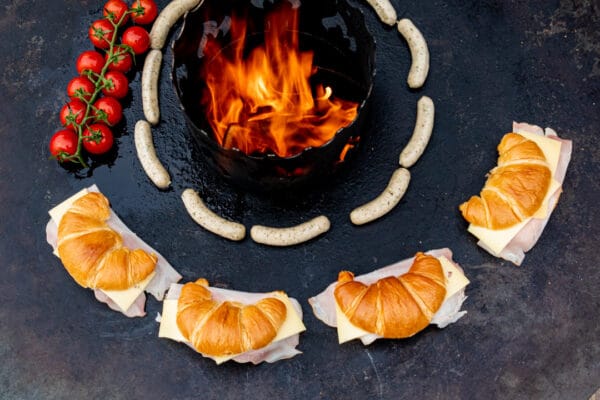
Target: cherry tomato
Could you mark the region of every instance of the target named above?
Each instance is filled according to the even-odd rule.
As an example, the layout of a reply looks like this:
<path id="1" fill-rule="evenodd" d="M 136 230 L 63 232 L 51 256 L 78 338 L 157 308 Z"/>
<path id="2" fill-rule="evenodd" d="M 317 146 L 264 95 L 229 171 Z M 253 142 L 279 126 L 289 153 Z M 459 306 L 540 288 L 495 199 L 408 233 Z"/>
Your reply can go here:
<path id="1" fill-rule="evenodd" d="M 105 153 L 110 150 L 113 144 L 113 134 L 109 127 L 101 123 L 96 123 L 89 126 L 84 130 L 82 142 L 85 150 L 91 154 L 99 155 Z"/>
<path id="2" fill-rule="evenodd" d="M 103 97 L 95 102 L 93 106 L 95 107 L 94 113 L 97 122 L 102 122 L 106 123 L 111 126 L 113 126 L 120 122 L 123 116 L 121 103 L 116 99 L 112 97 Z"/>
<path id="3" fill-rule="evenodd" d="M 113 60 L 117 60 L 109 64 L 108 69 L 125 73 L 131 69 L 133 62 L 132 56 L 126 48 L 122 46 L 115 46 L 114 49 Z M 108 62 L 108 54 L 107 52 L 105 59 Z"/>
<path id="4" fill-rule="evenodd" d="M 109 71 L 105 74 L 105 78 L 108 82 L 108 86 L 103 88 L 102 92 L 105 96 L 109 96 L 114 97 L 118 99 L 122 98 L 126 96 L 128 92 L 128 81 L 126 76 L 122 72 L 116 71 Z"/>
<path id="5" fill-rule="evenodd" d="M 101 54 L 96 51 L 84 51 L 78 56 L 76 63 L 76 68 L 79 74 L 83 75 L 85 71 L 91 71 L 97 74 L 100 74 L 104 66 L 105 62 L 104 58 Z"/>
<path id="6" fill-rule="evenodd" d="M 131 47 L 134 53 L 138 55 L 145 53 L 148 49 L 150 45 L 150 38 L 148 32 L 142 27 L 135 26 L 126 29 L 123 34 L 121 39 L 123 44 Z"/>
<path id="7" fill-rule="evenodd" d="M 63 126 L 71 130 L 75 131 L 76 129 L 74 123 L 81 124 L 85 115 L 87 107 L 85 103 L 78 99 L 74 99 L 68 103 L 63 106 L 60 112 L 60 120 Z"/>
<path id="8" fill-rule="evenodd" d="M 49 150 L 53 157 L 56 157 L 59 161 L 63 161 L 67 156 L 74 155 L 77 151 L 78 141 L 78 137 L 76 133 L 72 131 L 67 129 L 62 129 L 64 130 L 57 131 L 52 137 L 49 144 Z"/>
<path id="9" fill-rule="evenodd" d="M 113 38 L 115 34 L 114 28 L 110 21 L 106 19 L 101 19 L 93 22 L 88 31 L 88 35 L 93 45 L 99 48 L 104 49 L 108 49 Z"/>
<path id="10" fill-rule="evenodd" d="M 132 19 L 136 24 L 146 25 L 152 23 L 158 14 L 158 8 L 156 4 L 153 0 L 141 0 L 133 2 L 131 9 L 135 12 L 132 15 Z"/>
<path id="11" fill-rule="evenodd" d="M 120 22 L 121 24 L 125 24 L 129 19 L 129 14 L 126 14 L 129 8 L 127 4 L 122 0 L 110 0 L 106 2 L 104 8 L 103 15 L 108 18 L 112 20 L 115 24 Z"/>
<path id="12" fill-rule="evenodd" d="M 68 83 L 67 88 L 67 93 L 70 98 L 74 99 L 78 99 L 81 97 L 87 100 L 91 99 L 92 96 L 95 90 L 95 85 L 87 77 L 79 76 L 74 78 Z"/>

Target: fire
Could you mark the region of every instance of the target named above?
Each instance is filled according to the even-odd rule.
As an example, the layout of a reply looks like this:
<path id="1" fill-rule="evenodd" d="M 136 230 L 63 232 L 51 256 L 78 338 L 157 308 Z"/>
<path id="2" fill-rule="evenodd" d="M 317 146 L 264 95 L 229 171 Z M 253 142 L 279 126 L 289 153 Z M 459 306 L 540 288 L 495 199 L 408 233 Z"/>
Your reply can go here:
<path id="1" fill-rule="evenodd" d="M 332 139 L 338 130 L 350 124 L 356 117 L 359 104 L 334 97 L 332 88 L 321 84 L 311 84 L 310 80 L 317 70 L 313 63 L 313 51 L 300 51 L 298 33 L 298 8 L 282 7 L 268 14 L 265 23 L 265 44 L 254 49 L 244 57 L 247 28 L 245 18 L 233 17 L 231 23 L 231 47 L 224 49 L 213 39 L 209 39 L 203 51 L 207 61 L 202 68 L 202 76 L 207 86 L 202 96 L 202 104 L 217 140 L 224 148 L 236 148 L 249 155 L 274 153 L 281 157 L 290 157 L 309 147 L 318 147 Z"/>

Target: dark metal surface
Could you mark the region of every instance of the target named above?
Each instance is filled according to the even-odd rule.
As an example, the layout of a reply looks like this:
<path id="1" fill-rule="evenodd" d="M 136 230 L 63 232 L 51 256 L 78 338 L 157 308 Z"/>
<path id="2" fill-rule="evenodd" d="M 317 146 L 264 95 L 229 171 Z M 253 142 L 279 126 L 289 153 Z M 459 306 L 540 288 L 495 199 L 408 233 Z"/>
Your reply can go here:
<path id="1" fill-rule="evenodd" d="M 422 92 L 410 92 L 404 83 L 410 60 L 406 45 L 394 29 L 385 29 L 366 5 L 361 5 L 378 43 L 376 79 L 369 136 L 351 167 L 323 190 L 296 199 L 276 200 L 236 192 L 192 160 L 184 119 L 176 106 L 166 72 L 161 79 L 162 122 L 156 132 L 156 144 L 174 179 L 173 190 L 158 192 L 144 175 L 133 151 L 133 125 L 142 116 L 138 73 L 115 156 L 110 165 L 97 165 L 91 177 L 78 178 L 47 159 L 47 140 L 58 127 L 58 112 L 65 99 L 64 88 L 74 73 L 76 55 L 88 47 L 87 26 L 100 15 L 101 1 L 5 0 L 0 2 L 0 136 L 4 142 L 0 170 L 0 399 L 271 398 L 310 399 L 429 398 L 587 399 L 600 385 L 600 274 L 598 269 L 600 144 L 600 13 L 598 1 L 393 1 L 400 14 L 413 19 L 428 39 L 432 56 L 430 77 Z M 287 361 L 256 366 L 228 363 L 218 367 L 179 344 L 157 338 L 159 303 L 149 298 L 146 319 L 127 319 L 95 301 L 92 292 L 80 289 L 68 276 L 45 242 L 46 211 L 80 188 L 97 183 L 121 218 L 140 236 L 169 259 L 187 280 L 203 276 L 215 284 L 250 291 L 284 290 L 302 302 L 308 331 L 301 336 L 301 355 Z M 338 346 L 335 331 L 316 321 L 306 301 L 333 280 L 341 267 L 362 273 L 412 255 L 418 250 L 449 246 L 473 283 L 467 288 L 466 317 L 443 330 L 430 328 L 406 341 L 380 341 L 366 348 L 356 342 Z M 495 163 L 495 146 L 514 119 L 550 126 L 574 142 L 574 153 L 561 200 L 540 241 L 520 268 L 498 261 L 476 247 L 457 211 L 457 205 L 481 188 L 486 171 Z M 198 189 L 213 209 L 247 224 L 289 225 L 325 212 L 332 220 L 332 231 L 316 241 L 289 249 L 271 249 L 246 241 L 236 245 L 205 232 L 191 221 L 180 202 L 179 193 L 188 186 Z M 416 101 L 422 93 L 434 98 L 437 108 L 436 128 L 429 149 L 412 171 L 413 181 L 402 203 L 384 219 L 362 228 L 352 227 L 347 213 L 382 190 L 413 127 Z"/>

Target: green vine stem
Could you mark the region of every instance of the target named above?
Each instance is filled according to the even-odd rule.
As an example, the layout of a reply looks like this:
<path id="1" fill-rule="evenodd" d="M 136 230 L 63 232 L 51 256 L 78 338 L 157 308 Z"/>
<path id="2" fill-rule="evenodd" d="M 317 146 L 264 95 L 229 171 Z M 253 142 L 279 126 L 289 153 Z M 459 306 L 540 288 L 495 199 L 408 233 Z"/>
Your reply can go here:
<path id="1" fill-rule="evenodd" d="M 105 63 L 99 75 L 89 70 L 83 74 L 94 84 L 95 89 L 88 101 L 89 93 L 84 92 L 79 88 L 73 96 L 86 104 L 86 109 L 81 122 L 77 122 L 77 115 L 69 114 L 67 121 L 71 123 L 75 128 L 78 138 L 77 150 L 74 154 L 60 153 L 55 157 L 61 162 L 72 162 L 81 164 L 83 168 L 89 168 L 82 155 L 83 143 L 84 138 L 83 133 L 88 124 L 92 120 L 101 121 L 106 119 L 106 116 L 94 116 L 92 112 L 98 111 L 93 105 L 101 91 L 106 88 L 110 88 L 111 82 L 106 79 L 105 75 L 108 70 L 110 64 L 118 61 L 120 56 L 124 54 L 123 50 L 130 53 L 135 61 L 135 55 L 131 47 L 123 44 L 116 46 L 116 41 L 119 29 L 128 15 L 133 14 L 139 15 L 144 12 L 144 8 L 139 6 L 125 12 L 121 17 L 119 21 L 114 22 L 114 14 L 110 13 L 105 18 L 110 22 L 113 27 L 113 33 L 109 43 L 109 47 L 105 52 L 107 55 Z M 86 141 L 91 138 L 85 138 Z M 102 35 L 106 34 L 102 31 Z M 119 49 L 115 52 L 115 48 Z M 92 136 L 91 140 L 95 140 Z"/>

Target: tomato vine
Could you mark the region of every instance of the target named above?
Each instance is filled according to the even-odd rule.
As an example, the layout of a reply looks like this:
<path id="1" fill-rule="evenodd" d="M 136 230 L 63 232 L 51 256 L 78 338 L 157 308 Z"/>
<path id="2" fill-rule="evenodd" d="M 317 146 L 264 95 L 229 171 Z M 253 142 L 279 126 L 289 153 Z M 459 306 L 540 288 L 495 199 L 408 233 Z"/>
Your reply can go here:
<path id="1" fill-rule="evenodd" d="M 98 52 L 90 51 L 82 53 L 78 59 L 77 66 L 81 78 L 75 78 L 68 84 L 68 93 L 72 101 L 61 110 L 61 120 L 65 128 L 74 132 L 77 138 L 77 143 L 69 143 L 68 137 L 74 136 L 64 134 L 64 129 L 55 133 L 50 142 L 50 150 L 52 157 L 62 163 L 68 162 L 78 164 L 84 168 L 88 167 L 84 154 L 84 150 L 91 154 L 100 154 L 99 149 L 103 152 L 108 151 L 113 142 L 112 131 L 105 125 L 98 129 L 98 125 L 103 124 L 111 125 L 121 119 L 121 115 L 108 115 L 106 110 L 94 106 L 104 93 L 103 99 L 109 99 L 111 95 L 118 98 L 123 97 L 128 91 L 128 80 L 123 74 L 129 69 L 135 56 L 146 52 L 148 47 L 140 49 L 139 43 L 129 43 L 124 34 L 121 43 L 117 43 L 119 29 L 129 21 L 131 16 L 144 15 L 146 7 L 150 4 L 156 9 L 155 2 L 148 0 L 143 3 L 137 1 L 131 9 L 123 0 L 109 0 L 104 7 L 104 18 L 93 22 L 89 30 L 89 37 L 94 45 L 105 52 L 103 64 L 101 69 L 89 67 L 97 64 Z M 143 28 L 135 27 L 137 33 L 141 28 L 141 34 L 148 34 Z M 113 107 L 117 112 L 121 112 L 121 107 Z M 71 105 L 78 100 L 77 107 Z M 97 129 L 89 129 L 93 124 Z M 106 143 L 111 143 L 107 148 Z"/>

